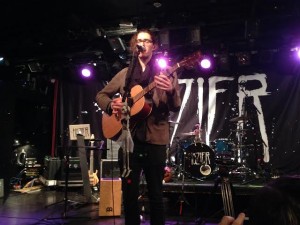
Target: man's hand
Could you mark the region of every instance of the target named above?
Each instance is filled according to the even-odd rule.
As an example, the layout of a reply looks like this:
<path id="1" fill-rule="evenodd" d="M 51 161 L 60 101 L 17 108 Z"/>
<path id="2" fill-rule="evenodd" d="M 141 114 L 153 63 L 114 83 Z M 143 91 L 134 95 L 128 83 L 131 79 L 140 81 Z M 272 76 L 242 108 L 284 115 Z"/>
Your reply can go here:
<path id="1" fill-rule="evenodd" d="M 245 219 L 245 215 L 244 213 L 240 213 L 236 219 L 232 218 L 234 217 L 228 216 L 223 216 L 219 224 L 220 225 L 243 225 Z"/>
<path id="2" fill-rule="evenodd" d="M 112 112 L 113 114 L 120 113 L 124 105 L 123 101 L 122 103 L 122 98 L 120 97 L 118 98 L 114 98 L 111 103 L 110 106 L 112 110 Z"/>
<path id="3" fill-rule="evenodd" d="M 154 77 L 154 80 L 156 84 L 156 87 L 160 89 L 164 90 L 169 93 L 172 93 L 174 88 L 171 81 L 168 76 L 164 75 L 165 74 L 161 74 L 159 75 Z"/>

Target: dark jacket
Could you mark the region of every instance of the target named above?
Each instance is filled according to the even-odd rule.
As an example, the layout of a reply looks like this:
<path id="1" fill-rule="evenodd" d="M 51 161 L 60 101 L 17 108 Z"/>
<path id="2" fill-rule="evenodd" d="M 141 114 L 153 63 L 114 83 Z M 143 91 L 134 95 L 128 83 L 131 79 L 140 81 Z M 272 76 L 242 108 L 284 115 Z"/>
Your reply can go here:
<path id="1" fill-rule="evenodd" d="M 170 77 L 175 88 L 172 94 L 168 94 L 164 91 L 161 90 L 154 87 L 151 92 L 150 97 L 150 105 L 152 106 L 152 110 L 150 114 L 144 119 L 139 122 L 144 123 L 145 135 L 144 141 L 139 138 L 140 141 L 150 143 L 150 144 L 165 145 L 169 143 L 169 126 L 168 122 L 169 116 L 170 111 L 177 112 L 180 108 L 181 102 L 180 93 L 177 76 L 174 72 Z M 110 104 L 113 96 L 117 93 L 124 94 L 124 89 L 126 77 L 127 72 L 128 68 L 125 68 L 116 74 L 113 78 L 102 90 L 98 92 L 96 96 L 96 100 L 100 108 L 110 115 L 111 112 Z M 135 140 L 139 133 L 134 131 L 132 135 L 134 140 Z"/>

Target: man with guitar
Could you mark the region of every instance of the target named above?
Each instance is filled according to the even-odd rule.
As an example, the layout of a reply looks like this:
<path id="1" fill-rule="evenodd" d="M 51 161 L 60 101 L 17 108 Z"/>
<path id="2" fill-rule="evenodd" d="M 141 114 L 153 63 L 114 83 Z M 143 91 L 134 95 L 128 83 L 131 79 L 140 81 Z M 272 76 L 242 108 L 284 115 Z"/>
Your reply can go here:
<path id="1" fill-rule="evenodd" d="M 100 91 L 96 94 L 96 100 L 101 109 L 105 111 L 104 118 L 110 119 L 114 122 L 109 122 L 107 127 L 103 126 L 106 119 L 102 120 L 103 133 L 106 138 L 113 138 L 114 131 L 109 130 L 116 128 L 121 129 L 123 120 L 124 108 L 125 103 L 129 105 L 130 113 L 130 130 L 132 138 L 134 144 L 133 151 L 129 153 L 129 158 L 130 172 L 128 176 L 122 177 L 122 185 L 125 220 L 126 225 L 140 225 L 140 212 L 138 203 L 140 176 L 142 169 L 146 179 L 150 208 L 150 217 L 151 225 L 165 225 L 165 220 L 163 202 L 163 188 L 164 170 L 166 159 L 167 146 L 169 142 L 169 126 L 168 119 L 170 111 L 179 111 L 181 103 L 179 87 L 175 69 L 168 74 L 168 70 L 162 71 L 157 67 L 156 62 L 153 56 L 153 52 L 159 47 L 155 35 L 149 30 L 141 30 L 132 36 L 130 43 L 131 50 L 133 54 L 132 61 L 127 69 L 125 68 L 115 75 L 111 81 Z M 124 164 L 123 155 L 119 154 L 120 169 L 124 170 Z M 141 87 L 141 93 L 135 93 L 137 87 Z M 121 97 L 113 98 L 117 93 L 121 94 Z M 143 112 L 146 107 L 146 113 Z"/>

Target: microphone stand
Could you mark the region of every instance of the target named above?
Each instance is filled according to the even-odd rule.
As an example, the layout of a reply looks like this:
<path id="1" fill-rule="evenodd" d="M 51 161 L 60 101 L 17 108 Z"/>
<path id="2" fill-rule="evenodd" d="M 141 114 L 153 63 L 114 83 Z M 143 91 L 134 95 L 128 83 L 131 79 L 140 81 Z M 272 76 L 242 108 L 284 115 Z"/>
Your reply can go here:
<path id="1" fill-rule="evenodd" d="M 180 172 L 182 177 L 181 178 L 181 192 L 179 197 L 178 198 L 177 202 L 179 202 L 179 216 L 181 219 L 183 215 L 183 204 L 185 203 L 189 206 L 191 206 L 189 202 L 187 200 L 184 194 L 185 180 L 185 156 L 186 152 L 184 152 L 183 155 L 183 162 L 182 167 Z M 179 221 L 179 217 L 178 219 L 175 225 L 180 225 Z"/>
<path id="2" fill-rule="evenodd" d="M 68 197 L 68 190 L 69 174 L 70 156 L 70 152 L 68 147 L 66 143 L 66 139 L 68 139 L 69 135 L 69 129 L 67 125 L 67 128 L 64 130 L 62 136 L 61 134 L 62 144 L 62 149 L 64 149 L 65 155 L 65 184 L 64 195 L 64 199 L 58 202 L 50 204 L 45 206 L 45 208 L 47 208 L 51 206 L 59 204 L 62 202 L 64 202 L 64 210 L 62 214 L 62 218 L 63 218 L 66 219 L 70 217 L 67 217 L 68 203 L 70 203 L 74 205 L 83 205 L 86 203 L 81 203 L 74 201 L 69 200 Z M 88 113 L 85 111 L 81 111 L 70 124 L 71 125 L 77 122 L 82 115 Z M 61 218 L 46 218 L 43 220 L 48 220 L 61 219 Z M 77 218 L 87 218 L 85 217 L 74 217 Z"/>
<path id="3" fill-rule="evenodd" d="M 125 142 L 124 146 L 122 150 L 123 160 L 123 166 L 122 164 L 123 169 L 121 177 L 128 177 L 131 171 L 129 163 L 129 148 L 128 150 L 129 140 L 128 140 L 130 133 L 130 123 L 129 125 L 130 119 L 130 107 L 132 106 L 133 102 L 131 97 L 129 88 L 131 83 L 133 71 L 136 66 L 138 59 L 138 55 L 140 51 L 138 51 L 138 54 L 134 52 L 133 55 L 132 60 L 128 68 L 126 75 L 126 77 L 124 89 L 124 93 L 122 97 L 122 102 L 126 104 L 123 106 L 122 113 L 126 115 L 125 117 L 126 118 L 121 121 L 122 125 L 122 133 L 120 137 L 117 141 Z M 128 101 L 125 103 L 126 99 Z"/>
<path id="4" fill-rule="evenodd" d="M 238 140 L 237 153 L 237 160 L 239 165 L 235 170 L 231 172 L 233 174 L 231 175 L 236 175 L 241 178 L 242 178 L 242 183 L 245 184 L 253 180 L 253 177 L 257 176 L 256 175 L 256 174 L 248 165 L 247 159 L 246 157 L 249 153 L 249 149 L 245 148 L 244 142 L 245 138 L 245 134 L 244 132 L 246 121 L 249 116 L 246 109 L 246 98 L 248 98 L 248 96 L 244 89 L 245 89 L 245 84 L 241 83 L 240 82 L 241 90 L 245 95 L 243 99 L 242 108 L 241 112 L 242 122 L 238 124 L 237 135 Z M 259 111 L 256 112 L 260 113 Z"/>

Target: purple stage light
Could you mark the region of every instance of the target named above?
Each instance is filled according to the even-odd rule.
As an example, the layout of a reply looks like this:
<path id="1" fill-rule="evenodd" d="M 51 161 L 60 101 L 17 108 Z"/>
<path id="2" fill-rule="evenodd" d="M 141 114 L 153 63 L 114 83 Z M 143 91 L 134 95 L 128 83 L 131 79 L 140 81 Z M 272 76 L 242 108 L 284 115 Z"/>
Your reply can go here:
<path id="1" fill-rule="evenodd" d="M 160 58 L 156 61 L 158 62 L 158 66 L 162 69 L 165 69 L 167 67 L 167 63 L 166 59 L 162 58 Z"/>
<path id="2" fill-rule="evenodd" d="M 87 78 L 91 76 L 91 70 L 87 68 L 83 68 L 81 71 L 82 76 Z"/>
<path id="3" fill-rule="evenodd" d="M 200 65 L 203 69 L 209 69 L 211 66 L 211 61 L 207 58 L 205 58 L 201 60 Z"/>
<path id="4" fill-rule="evenodd" d="M 300 47 L 298 49 L 297 47 L 297 51 L 296 49 L 297 53 L 298 59 L 300 59 Z"/>

